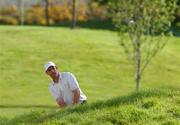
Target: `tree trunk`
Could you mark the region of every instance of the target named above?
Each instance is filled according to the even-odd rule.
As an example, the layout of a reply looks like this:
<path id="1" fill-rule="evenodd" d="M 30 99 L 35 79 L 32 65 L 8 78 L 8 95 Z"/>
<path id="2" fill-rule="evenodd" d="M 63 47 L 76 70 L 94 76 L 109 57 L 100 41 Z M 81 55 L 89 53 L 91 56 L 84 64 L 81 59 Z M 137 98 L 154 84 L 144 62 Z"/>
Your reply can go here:
<path id="1" fill-rule="evenodd" d="M 49 0 L 45 0 L 45 14 L 46 24 L 48 27 L 49 23 L 49 14 L 48 16 L 49 12 Z"/>
<path id="2" fill-rule="evenodd" d="M 21 11 L 21 17 L 20 15 L 21 19 L 20 17 L 21 26 L 25 25 L 24 24 L 24 0 L 22 0 L 20 1 Z"/>
<path id="3" fill-rule="evenodd" d="M 76 24 L 76 0 L 73 0 L 72 7 L 72 28 L 75 28 Z"/>
<path id="4" fill-rule="evenodd" d="M 93 20 L 93 13 L 92 0 L 89 0 L 88 5 L 89 9 L 88 13 L 90 21 L 91 20 Z"/>
<path id="5" fill-rule="evenodd" d="M 135 54 L 135 76 L 136 86 L 136 90 L 139 90 L 140 86 L 141 76 L 140 70 L 141 66 L 141 57 L 140 42 L 138 38 L 135 42 L 136 43 Z"/>

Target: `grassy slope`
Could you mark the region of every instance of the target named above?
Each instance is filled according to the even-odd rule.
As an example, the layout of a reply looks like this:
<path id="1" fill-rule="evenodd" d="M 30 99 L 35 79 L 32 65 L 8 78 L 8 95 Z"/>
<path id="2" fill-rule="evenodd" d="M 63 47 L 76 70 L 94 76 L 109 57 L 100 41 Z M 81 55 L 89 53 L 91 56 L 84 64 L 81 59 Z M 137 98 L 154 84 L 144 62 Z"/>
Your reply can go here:
<path id="1" fill-rule="evenodd" d="M 125 95 L 130 92 L 134 91 L 135 86 L 133 82 L 133 67 L 127 62 L 121 49 L 118 45 L 118 38 L 115 33 L 110 31 L 81 29 L 77 30 L 72 30 L 64 28 L 53 28 L 31 27 L 16 27 L 0 26 L 0 60 L 1 64 L 0 69 L 1 69 L 0 84 L 0 108 L 1 116 L 12 117 L 18 114 L 22 114 L 31 110 L 42 109 L 51 110 L 55 104 L 50 95 L 47 89 L 49 80 L 43 72 L 43 66 L 46 61 L 51 60 L 55 61 L 59 66 L 60 71 L 72 71 L 77 77 L 82 89 L 88 97 L 90 103 L 98 100 L 102 100 L 114 97 L 114 96 Z M 180 86 L 180 54 L 179 38 L 172 37 L 164 50 L 153 61 L 146 71 L 142 80 L 143 84 L 142 85 L 143 88 L 155 88 L 163 86 L 171 86 L 179 88 Z"/>
<path id="2" fill-rule="evenodd" d="M 118 97 L 114 98 L 104 101 L 98 101 L 94 103 L 73 107 L 67 109 L 61 110 L 52 110 L 48 112 L 43 110 L 39 111 L 34 111 L 30 113 L 19 116 L 12 119 L 2 118 L 0 120 L 2 125 L 11 125 L 9 124 L 17 125 L 23 124 L 29 125 L 27 124 L 36 125 L 67 125 L 75 124 L 82 125 L 111 125 L 115 124 L 122 125 L 155 125 L 159 124 L 168 125 L 180 125 L 180 93 L 179 89 L 155 89 L 153 90 L 148 90 L 130 94 L 129 96 Z"/>

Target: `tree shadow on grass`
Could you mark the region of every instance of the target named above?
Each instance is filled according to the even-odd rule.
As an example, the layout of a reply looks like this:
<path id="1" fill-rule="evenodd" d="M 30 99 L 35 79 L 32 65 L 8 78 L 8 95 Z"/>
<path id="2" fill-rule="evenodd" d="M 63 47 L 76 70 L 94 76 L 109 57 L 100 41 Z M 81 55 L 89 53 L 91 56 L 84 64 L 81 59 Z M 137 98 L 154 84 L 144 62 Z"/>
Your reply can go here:
<path id="1" fill-rule="evenodd" d="M 60 119 L 73 113 L 82 113 L 80 114 L 86 113 L 92 110 L 103 109 L 112 107 L 116 107 L 125 105 L 130 104 L 134 104 L 139 100 L 150 97 L 171 97 L 174 95 L 179 95 L 179 89 L 155 89 L 151 90 L 147 90 L 136 92 L 133 93 L 127 96 L 113 98 L 105 101 L 100 101 L 94 102 L 96 103 L 82 105 L 73 107 L 67 108 L 60 110 L 53 110 L 49 112 L 41 111 L 28 113 L 28 114 L 16 117 L 14 119 L 10 120 L 6 120 L 7 125 L 8 124 L 13 124 L 11 123 L 17 124 L 21 123 L 28 124 L 32 124 L 43 123 L 49 120 L 58 119 Z"/>
<path id="2" fill-rule="evenodd" d="M 112 22 L 113 21 L 108 20 L 106 21 L 91 21 L 81 22 L 77 22 L 76 25 L 75 29 L 81 28 L 82 30 L 82 28 L 89 29 L 102 30 L 106 30 L 115 31 L 115 28 Z M 60 22 L 60 23 L 53 25 L 49 25 L 49 27 L 55 27 L 59 28 L 60 27 L 72 28 L 72 22 Z"/>

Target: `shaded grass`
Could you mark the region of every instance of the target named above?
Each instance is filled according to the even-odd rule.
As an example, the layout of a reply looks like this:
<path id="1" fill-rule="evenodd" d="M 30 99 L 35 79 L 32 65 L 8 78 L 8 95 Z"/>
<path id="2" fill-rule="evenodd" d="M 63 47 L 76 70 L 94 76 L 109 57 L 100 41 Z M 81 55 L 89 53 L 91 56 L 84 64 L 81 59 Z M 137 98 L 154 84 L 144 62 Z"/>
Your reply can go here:
<path id="1" fill-rule="evenodd" d="M 81 29 L 79 28 L 83 29 L 81 28 L 96 30 L 107 30 L 114 31 L 115 29 L 115 28 L 112 21 L 110 20 L 103 21 L 99 20 L 100 21 L 92 21 L 80 22 L 76 22 L 75 30 L 76 29 Z M 60 28 L 61 27 L 68 28 L 72 28 L 72 22 L 67 22 L 67 21 L 65 22 L 61 22 L 57 24 L 49 25 L 48 27 Z M 35 25 L 28 25 L 31 26 L 35 26 Z M 37 26 L 39 25 L 36 25 L 36 27 Z"/>

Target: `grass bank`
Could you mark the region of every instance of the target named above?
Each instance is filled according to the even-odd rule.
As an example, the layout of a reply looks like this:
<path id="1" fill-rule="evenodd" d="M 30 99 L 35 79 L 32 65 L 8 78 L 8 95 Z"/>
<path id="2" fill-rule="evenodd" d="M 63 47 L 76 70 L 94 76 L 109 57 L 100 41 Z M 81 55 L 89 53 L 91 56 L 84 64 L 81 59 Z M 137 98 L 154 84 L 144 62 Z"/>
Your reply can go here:
<path id="1" fill-rule="evenodd" d="M 42 111 L 35 111 L 22 115 L 16 117 L 12 119 L 0 118 L 0 121 L 2 125 L 32 125 L 71 125 L 75 124 L 84 125 L 130 125 L 159 125 L 178 125 L 180 122 L 180 93 L 179 89 L 169 89 L 162 88 L 164 89 L 154 89 L 144 90 L 137 92 L 132 93 L 127 96 L 123 96 L 115 97 L 111 99 L 102 101 L 98 101 L 94 103 L 82 105 L 61 110 L 56 109 L 56 110 L 46 111 L 40 110 Z"/>

